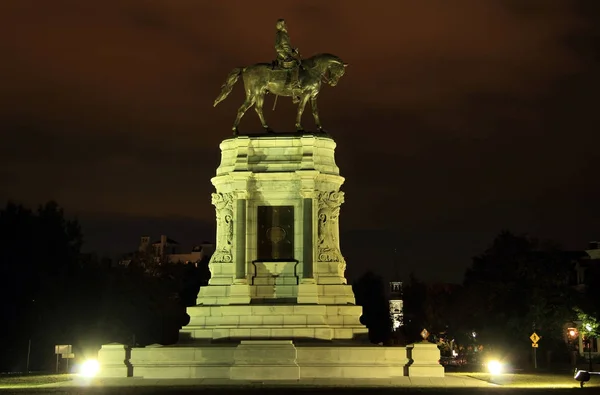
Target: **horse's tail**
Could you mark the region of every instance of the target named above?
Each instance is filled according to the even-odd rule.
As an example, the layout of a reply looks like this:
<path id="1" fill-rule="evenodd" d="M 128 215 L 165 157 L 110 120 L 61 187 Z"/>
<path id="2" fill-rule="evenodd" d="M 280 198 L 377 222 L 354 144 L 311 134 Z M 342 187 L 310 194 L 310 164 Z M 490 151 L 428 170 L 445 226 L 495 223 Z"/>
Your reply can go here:
<path id="1" fill-rule="evenodd" d="M 235 83 L 237 82 L 240 76 L 243 71 L 243 68 L 234 68 L 228 75 L 224 84 L 222 85 L 220 94 L 215 100 L 213 106 L 215 106 L 225 99 L 231 92 Z"/>

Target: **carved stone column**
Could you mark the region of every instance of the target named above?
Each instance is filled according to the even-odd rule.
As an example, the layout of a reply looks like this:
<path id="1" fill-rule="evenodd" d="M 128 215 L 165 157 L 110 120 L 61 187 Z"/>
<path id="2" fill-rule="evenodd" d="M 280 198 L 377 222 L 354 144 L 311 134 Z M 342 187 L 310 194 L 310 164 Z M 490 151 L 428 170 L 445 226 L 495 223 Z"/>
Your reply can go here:
<path id="1" fill-rule="evenodd" d="M 317 215 L 318 227 L 317 254 L 317 260 L 320 262 L 345 262 L 340 250 L 339 237 L 339 219 L 340 207 L 344 200 L 344 192 L 338 191 L 318 192 L 318 211 Z"/>
<path id="2" fill-rule="evenodd" d="M 311 171 L 301 173 L 303 188 L 300 192 L 300 196 L 302 200 L 302 270 L 301 279 L 298 288 L 298 295 L 297 300 L 299 304 L 318 304 L 318 286 L 315 279 L 315 249 L 315 216 L 314 181 L 316 174 Z"/>
<path id="3" fill-rule="evenodd" d="M 238 198 L 236 201 L 236 220 L 235 232 L 236 236 L 235 257 L 236 271 L 235 276 L 235 280 L 246 279 L 246 203 L 247 203 L 246 199 L 242 199 Z"/>
<path id="4" fill-rule="evenodd" d="M 229 294 L 229 288 L 233 282 L 235 274 L 234 259 L 234 226 L 236 220 L 234 210 L 234 194 L 230 192 L 218 192 L 212 194 L 212 203 L 215 207 L 216 213 L 217 230 L 215 250 L 209 263 L 209 267 L 211 274 L 208 287 L 201 287 L 197 300 L 197 304 L 211 305 L 228 304 Z"/>
<path id="5" fill-rule="evenodd" d="M 316 216 L 317 235 L 316 240 L 316 253 L 315 276 L 319 289 L 319 304 L 355 304 L 354 294 L 344 275 L 346 264 L 340 250 L 339 227 L 340 206 L 344 201 L 344 193 L 335 189 L 317 191 L 316 201 L 318 205 Z"/>
<path id="6" fill-rule="evenodd" d="M 234 233 L 233 260 L 231 274 L 231 283 L 227 300 L 229 304 L 246 304 L 250 303 L 250 291 L 247 279 L 247 267 L 246 263 L 247 255 L 247 247 L 246 243 L 247 229 L 247 208 L 246 179 L 239 179 L 238 181 L 243 189 L 242 191 L 237 190 L 234 194 Z"/>
<path id="7" fill-rule="evenodd" d="M 304 197 L 303 200 L 303 268 L 303 279 L 312 279 L 314 274 L 313 247 L 313 197 Z"/>
<path id="8" fill-rule="evenodd" d="M 216 209 L 217 233 L 216 247 L 210 263 L 229 263 L 233 262 L 233 255 L 232 253 L 234 224 L 233 207 L 233 193 L 212 193 L 212 203 Z"/>

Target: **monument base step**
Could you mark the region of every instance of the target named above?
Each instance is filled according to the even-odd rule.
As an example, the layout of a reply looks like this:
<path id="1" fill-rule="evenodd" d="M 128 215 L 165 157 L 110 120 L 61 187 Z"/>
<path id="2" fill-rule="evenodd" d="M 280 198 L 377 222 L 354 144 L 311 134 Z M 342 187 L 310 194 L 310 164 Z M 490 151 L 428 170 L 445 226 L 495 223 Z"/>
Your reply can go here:
<path id="1" fill-rule="evenodd" d="M 285 340 L 307 338 L 311 339 L 328 340 L 352 339 L 366 335 L 369 330 L 359 322 L 363 307 L 354 305 L 303 305 L 275 303 L 271 304 L 227 305 L 200 305 L 186 308 L 190 319 L 189 324 L 181 329 L 179 337 L 183 340 L 210 339 L 214 340 L 227 339 L 281 339 Z"/>
<path id="2" fill-rule="evenodd" d="M 408 366 L 412 363 L 408 356 L 406 347 L 391 347 L 333 344 L 307 344 L 295 343 L 289 340 L 271 341 L 257 341 L 251 340 L 238 343 L 195 346 L 176 345 L 170 346 L 150 346 L 143 348 L 132 348 L 129 360 L 123 355 L 124 360 L 121 371 L 116 370 L 114 362 L 118 358 L 117 354 L 109 356 L 105 353 L 100 359 L 101 368 L 100 377 L 123 377 L 123 372 L 129 372 L 128 376 L 155 379 L 189 378 L 243 380 L 258 381 L 342 378 L 362 379 L 391 378 L 411 375 Z M 102 369 L 105 364 L 110 364 L 110 369 L 106 370 Z M 421 370 L 417 374 L 422 377 L 425 372 Z M 438 376 L 439 370 L 432 374 Z M 112 347 L 113 352 L 119 349 Z"/>

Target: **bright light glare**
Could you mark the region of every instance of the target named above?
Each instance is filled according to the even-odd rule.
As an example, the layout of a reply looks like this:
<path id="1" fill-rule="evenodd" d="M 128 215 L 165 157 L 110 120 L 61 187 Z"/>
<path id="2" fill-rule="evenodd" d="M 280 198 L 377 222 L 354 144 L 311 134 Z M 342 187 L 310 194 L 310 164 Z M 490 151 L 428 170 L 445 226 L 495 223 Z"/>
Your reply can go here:
<path id="1" fill-rule="evenodd" d="M 488 362 L 488 371 L 493 375 L 497 375 L 502 373 L 503 369 L 502 363 L 496 360 L 491 360 L 493 361 Z"/>
<path id="2" fill-rule="evenodd" d="M 571 337 L 575 337 L 576 335 L 575 329 L 574 331 L 572 328 L 569 332 L 569 334 Z"/>
<path id="3" fill-rule="evenodd" d="M 91 360 L 87 360 L 81 365 L 79 373 L 83 376 L 88 377 L 93 377 L 97 375 L 100 369 L 100 366 L 97 360 L 89 359 Z"/>
<path id="4" fill-rule="evenodd" d="M 591 332 L 592 328 L 592 325 L 588 323 L 587 324 L 586 322 L 585 327 L 588 332 Z"/>

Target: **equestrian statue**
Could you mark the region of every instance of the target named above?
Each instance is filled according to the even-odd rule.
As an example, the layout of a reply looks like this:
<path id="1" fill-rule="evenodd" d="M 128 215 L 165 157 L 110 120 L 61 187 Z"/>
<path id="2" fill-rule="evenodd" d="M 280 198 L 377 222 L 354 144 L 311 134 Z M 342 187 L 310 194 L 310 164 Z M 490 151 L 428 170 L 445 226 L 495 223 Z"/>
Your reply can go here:
<path id="1" fill-rule="evenodd" d="M 275 61 L 271 63 L 260 63 L 245 67 L 233 69 L 228 75 L 219 95 L 214 102 L 214 107 L 226 98 L 231 92 L 235 84 L 242 75 L 246 97 L 244 102 L 238 110 L 237 115 L 232 128 L 234 135 L 238 135 L 238 126 L 242 117 L 248 109 L 254 105 L 256 112 L 265 131 L 272 132 L 265 120 L 263 112 L 264 97 L 269 93 L 279 96 L 291 96 L 294 103 L 298 103 L 298 107 L 295 126 L 298 132 L 304 132 L 301 122 L 302 115 L 309 98 L 311 102 L 312 112 L 318 131 L 323 132 L 318 112 L 317 99 L 323 81 L 334 87 L 344 74 L 346 65 L 338 56 L 326 53 L 318 54 L 306 59 L 301 59 L 298 49 L 292 47 L 285 21 L 281 19 L 276 22 L 276 31 L 275 48 L 277 56 Z"/>

